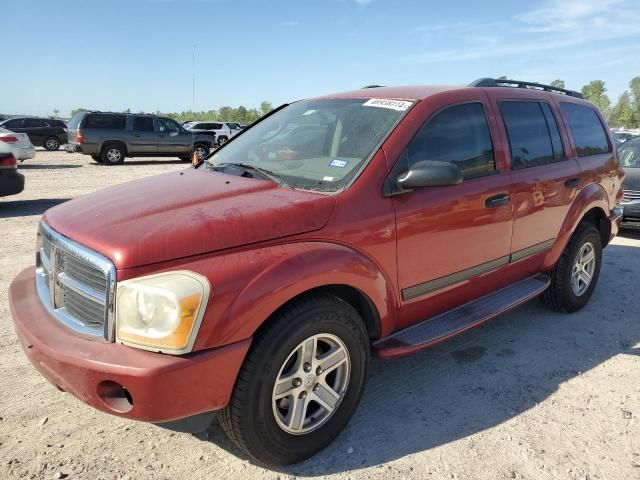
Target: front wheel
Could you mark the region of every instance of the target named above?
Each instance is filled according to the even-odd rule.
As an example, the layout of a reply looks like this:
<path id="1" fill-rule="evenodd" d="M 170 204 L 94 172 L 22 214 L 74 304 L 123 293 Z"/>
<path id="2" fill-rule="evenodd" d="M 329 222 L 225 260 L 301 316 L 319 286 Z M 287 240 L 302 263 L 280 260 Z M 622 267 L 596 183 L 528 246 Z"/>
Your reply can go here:
<path id="1" fill-rule="evenodd" d="M 556 311 L 567 312 L 574 312 L 584 307 L 591 297 L 598 281 L 602 259 L 602 242 L 599 230 L 592 223 L 583 223 L 577 228 L 555 267 L 551 273 L 551 282 L 543 297 L 546 303 Z"/>
<path id="2" fill-rule="evenodd" d="M 344 428 L 355 411 L 362 393 L 369 355 L 369 348 L 367 332 L 360 317 L 352 306 L 332 295 L 324 294 L 301 299 L 283 308 L 254 337 L 253 345 L 241 369 L 229 405 L 218 414 L 220 422 L 231 439 L 250 456 L 265 464 L 286 465 L 302 461 L 327 446 Z"/>
<path id="3" fill-rule="evenodd" d="M 217 138 L 217 142 L 219 146 L 221 146 L 225 144 L 228 140 L 229 139 L 225 136 L 221 136 Z"/>
<path id="4" fill-rule="evenodd" d="M 201 161 L 205 159 L 209 154 L 209 149 L 207 145 L 203 144 L 196 144 L 194 147 L 193 152 L 195 155 L 198 161 Z"/>

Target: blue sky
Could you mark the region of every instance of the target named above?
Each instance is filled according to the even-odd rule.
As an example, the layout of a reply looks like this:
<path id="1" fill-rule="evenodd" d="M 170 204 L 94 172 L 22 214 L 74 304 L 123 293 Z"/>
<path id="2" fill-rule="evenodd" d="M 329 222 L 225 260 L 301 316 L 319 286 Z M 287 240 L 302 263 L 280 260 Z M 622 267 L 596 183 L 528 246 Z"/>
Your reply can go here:
<path id="1" fill-rule="evenodd" d="M 196 110 L 206 110 L 224 105 L 257 107 L 263 99 L 275 103 L 374 84 L 465 84 L 479 77 L 507 75 L 511 78 L 547 82 L 559 77 L 576 90 L 592 79 L 604 79 L 614 102 L 632 77 L 640 75 L 640 12 L 636 0 L 574 0 L 434 2 L 415 0 L 74 0 L 21 0 L 6 2 L 2 7 L 3 68 L 0 77 L 0 112 L 46 115 L 58 108 L 63 116 L 76 107 L 111 110 L 178 111 L 192 108 L 192 49 L 196 46 Z"/>

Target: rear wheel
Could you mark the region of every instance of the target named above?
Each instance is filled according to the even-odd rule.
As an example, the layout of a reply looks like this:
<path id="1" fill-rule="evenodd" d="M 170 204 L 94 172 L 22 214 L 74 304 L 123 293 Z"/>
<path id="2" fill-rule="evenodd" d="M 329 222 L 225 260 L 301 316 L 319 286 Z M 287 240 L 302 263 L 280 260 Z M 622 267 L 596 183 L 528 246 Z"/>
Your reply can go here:
<path id="1" fill-rule="evenodd" d="M 229 405 L 218 414 L 220 422 L 231 439 L 251 457 L 268 464 L 286 465 L 304 460 L 328 445 L 345 427 L 356 408 L 362 393 L 369 354 L 368 335 L 361 319 L 353 307 L 335 296 L 326 294 L 303 298 L 283 308 L 254 338 L 253 344 L 240 371 Z"/>
<path id="2" fill-rule="evenodd" d="M 544 294 L 543 298 L 548 305 L 556 311 L 567 312 L 574 312 L 584 307 L 591 297 L 598 281 L 602 259 L 602 242 L 599 230 L 592 223 L 583 223 L 577 228 L 558 262 L 551 273 L 551 284 Z"/>
<path id="3" fill-rule="evenodd" d="M 193 153 L 197 156 L 198 161 L 200 161 L 206 158 L 209 154 L 209 148 L 207 145 L 203 144 L 196 144 L 194 147 Z"/>
<path id="4" fill-rule="evenodd" d="M 50 137 L 45 140 L 44 144 L 44 148 L 49 151 L 55 151 L 59 149 L 60 145 L 60 141 L 58 138 L 54 137 Z"/>
<path id="5" fill-rule="evenodd" d="M 229 139 L 225 136 L 221 136 L 217 138 L 217 141 L 218 145 L 222 145 L 226 143 L 228 140 Z"/>
<path id="6" fill-rule="evenodd" d="M 102 148 L 101 157 L 104 164 L 110 165 L 123 164 L 125 156 L 125 151 L 123 146 L 119 144 L 115 143 L 107 144 Z"/>

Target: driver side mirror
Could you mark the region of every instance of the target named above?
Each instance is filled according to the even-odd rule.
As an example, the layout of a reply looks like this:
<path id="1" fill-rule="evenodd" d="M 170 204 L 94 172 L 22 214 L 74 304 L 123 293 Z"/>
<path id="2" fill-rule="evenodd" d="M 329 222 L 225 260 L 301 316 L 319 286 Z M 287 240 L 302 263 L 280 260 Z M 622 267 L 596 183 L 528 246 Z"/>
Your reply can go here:
<path id="1" fill-rule="evenodd" d="M 403 190 L 412 190 L 416 188 L 442 186 L 448 186 L 460 184 L 463 180 L 463 174 L 460 168 L 455 164 L 450 162 L 434 161 L 421 161 L 413 164 L 409 170 L 402 174 L 397 179 L 397 184 Z"/>

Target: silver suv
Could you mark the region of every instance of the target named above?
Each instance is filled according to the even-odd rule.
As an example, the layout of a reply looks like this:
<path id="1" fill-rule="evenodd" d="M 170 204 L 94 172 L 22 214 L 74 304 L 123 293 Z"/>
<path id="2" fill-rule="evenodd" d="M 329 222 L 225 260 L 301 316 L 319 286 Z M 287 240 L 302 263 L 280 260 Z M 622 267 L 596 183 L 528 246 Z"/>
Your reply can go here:
<path id="1" fill-rule="evenodd" d="M 88 154 L 97 162 L 109 165 L 122 164 L 126 157 L 177 157 L 185 161 L 190 161 L 194 154 L 200 158 L 205 158 L 215 143 L 215 135 L 208 132 L 190 132 L 170 118 L 143 114 L 132 114 L 101 112 L 78 112 L 69 123 L 67 137 L 67 151 Z"/>
<path id="2" fill-rule="evenodd" d="M 221 145 L 225 143 L 234 136 L 242 131 L 242 130 L 237 123 L 231 122 L 203 121 L 205 122 L 192 122 L 185 127 L 190 131 L 199 133 L 208 132 L 215 134 L 217 144 Z"/>

